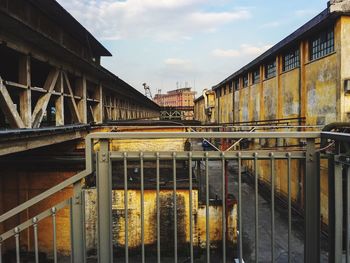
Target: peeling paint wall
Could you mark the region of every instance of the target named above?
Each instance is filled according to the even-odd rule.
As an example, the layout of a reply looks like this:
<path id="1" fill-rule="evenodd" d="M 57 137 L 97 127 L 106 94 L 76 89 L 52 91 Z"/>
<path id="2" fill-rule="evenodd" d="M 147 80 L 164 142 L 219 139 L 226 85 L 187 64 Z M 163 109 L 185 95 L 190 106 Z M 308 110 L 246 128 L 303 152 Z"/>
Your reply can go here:
<path id="1" fill-rule="evenodd" d="M 299 115 L 300 107 L 300 103 L 299 96 L 301 91 L 299 85 L 300 87 L 300 73 L 298 68 L 293 70 L 286 72 L 281 75 L 281 79 L 283 106 L 282 118 L 291 118 L 298 117 Z"/>
<path id="2" fill-rule="evenodd" d="M 307 125 L 323 125 L 328 124 L 337 120 L 337 90 L 339 87 L 337 86 L 338 78 L 337 80 L 338 65 L 337 56 L 334 54 L 327 57 L 311 63 L 305 66 L 306 82 L 305 81 L 306 89 L 306 98 L 307 96 L 306 105 L 306 119 Z"/>
<path id="3" fill-rule="evenodd" d="M 161 247 L 162 251 L 172 251 L 174 246 L 173 239 L 174 228 L 173 190 L 160 190 L 160 233 Z M 129 220 L 128 231 L 128 240 L 130 249 L 138 249 L 141 245 L 141 199 L 139 190 L 128 190 L 128 216 Z M 124 247 L 125 243 L 125 225 L 124 194 L 124 190 L 113 190 L 112 195 L 113 237 L 113 244 L 117 247 Z M 182 247 L 189 243 L 190 239 L 189 218 L 189 194 L 188 190 L 177 190 L 177 216 L 178 246 Z M 156 246 L 157 239 L 156 235 L 157 231 L 156 218 L 156 190 L 145 190 L 144 200 L 145 200 L 144 206 L 145 246 Z M 94 251 L 96 248 L 97 241 L 96 189 L 85 190 L 86 213 L 86 238 L 87 250 Z M 194 245 L 205 249 L 206 234 L 205 206 L 198 204 L 198 190 L 193 190 L 193 215 Z M 209 211 L 210 215 L 210 239 L 212 243 L 212 247 L 216 247 L 221 242 L 222 234 L 222 207 L 218 206 L 210 205 Z M 237 207 L 233 206 L 229 211 L 228 216 L 228 239 L 232 245 L 236 243 L 237 231 L 236 211 Z"/>

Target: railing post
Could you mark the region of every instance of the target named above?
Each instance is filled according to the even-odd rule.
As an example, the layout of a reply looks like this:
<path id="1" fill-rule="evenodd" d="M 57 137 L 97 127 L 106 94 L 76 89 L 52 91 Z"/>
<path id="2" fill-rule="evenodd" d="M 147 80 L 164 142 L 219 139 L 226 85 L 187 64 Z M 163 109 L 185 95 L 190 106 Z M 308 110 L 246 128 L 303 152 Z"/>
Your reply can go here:
<path id="1" fill-rule="evenodd" d="M 97 156 L 97 172 L 96 176 L 97 186 L 98 212 L 98 262 L 101 263 L 109 262 L 113 262 L 112 237 L 112 191 L 111 174 L 109 152 L 109 141 L 105 139 L 100 139 L 100 150 Z"/>
<path id="2" fill-rule="evenodd" d="M 329 242 L 329 263 L 342 262 L 342 243 L 343 209 L 343 198 L 342 194 L 343 188 L 343 181 L 342 183 L 343 175 L 343 165 L 339 161 L 339 156 L 332 156 L 329 162 L 329 167 L 328 184 L 329 190 L 328 197 L 329 211 L 328 209 L 329 217 L 329 234 L 328 238 Z"/>
<path id="3" fill-rule="evenodd" d="M 306 152 L 306 169 L 304 179 L 304 203 L 305 233 L 304 262 L 320 262 L 320 190 L 319 167 L 319 156 L 315 149 L 315 139 L 307 139 Z"/>
<path id="4" fill-rule="evenodd" d="M 84 211 L 85 207 L 82 193 L 82 189 L 81 180 L 73 185 L 73 197 L 70 203 L 71 229 L 71 241 L 72 247 L 71 258 L 71 262 L 76 263 L 85 262 L 85 230 L 85 224 Z"/>

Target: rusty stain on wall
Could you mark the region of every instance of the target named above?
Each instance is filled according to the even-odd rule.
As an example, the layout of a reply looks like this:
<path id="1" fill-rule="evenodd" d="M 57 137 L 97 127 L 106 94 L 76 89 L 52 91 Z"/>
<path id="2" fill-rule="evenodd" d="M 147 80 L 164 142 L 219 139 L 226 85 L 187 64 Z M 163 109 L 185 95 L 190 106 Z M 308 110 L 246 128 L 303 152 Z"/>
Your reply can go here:
<path id="1" fill-rule="evenodd" d="M 172 251 L 174 243 L 172 239 L 174 231 L 173 190 L 160 190 L 160 235 L 162 251 Z M 129 221 L 128 230 L 128 242 L 130 249 L 135 249 L 141 246 L 141 192 L 138 190 L 128 190 L 128 217 Z M 124 190 L 112 190 L 113 236 L 113 243 L 115 247 L 124 247 L 125 243 L 125 222 L 124 199 Z M 188 245 L 190 240 L 189 217 L 189 194 L 188 190 L 179 190 L 177 192 L 178 247 Z M 145 190 L 144 200 L 145 236 L 145 245 L 152 247 L 156 245 L 157 238 L 156 235 L 156 190 Z M 97 243 L 96 222 L 96 189 L 85 189 L 86 215 L 86 234 L 87 250 L 94 251 Z M 193 189 L 193 207 L 194 245 L 203 248 L 205 247 L 206 234 L 205 229 L 205 206 L 198 203 L 198 191 Z M 210 205 L 210 238 L 212 242 L 212 247 L 217 247 L 221 241 L 222 235 L 222 223 L 221 219 L 222 213 L 221 205 Z M 232 245 L 236 243 L 236 231 L 237 227 L 236 222 L 236 206 L 233 206 L 228 214 L 228 240 Z"/>

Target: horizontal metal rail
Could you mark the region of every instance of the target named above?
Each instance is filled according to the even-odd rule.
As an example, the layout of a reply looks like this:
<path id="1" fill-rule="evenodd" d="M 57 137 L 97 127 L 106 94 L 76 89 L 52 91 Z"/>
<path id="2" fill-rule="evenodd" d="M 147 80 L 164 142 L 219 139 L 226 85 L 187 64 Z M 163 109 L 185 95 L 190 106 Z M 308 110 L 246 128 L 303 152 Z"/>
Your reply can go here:
<path id="1" fill-rule="evenodd" d="M 124 132 L 120 133 L 112 132 L 106 133 L 105 131 L 100 133 L 94 133 L 87 135 L 86 140 L 99 139 L 139 139 L 168 139 L 172 138 L 183 139 L 189 138 L 187 139 L 212 138 L 221 138 L 234 139 L 247 138 L 258 139 L 262 138 L 267 139 L 281 138 L 300 139 L 313 139 L 320 138 L 320 132 L 253 132 L 255 133 L 247 132 L 198 132 L 194 133 L 178 132 Z"/>
<path id="2" fill-rule="evenodd" d="M 240 152 L 220 152 L 216 151 L 202 152 L 192 151 L 191 154 L 192 155 L 191 160 L 202 160 L 208 157 L 212 160 L 221 160 L 224 155 L 226 160 L 236 160 L 240 159 L 245 160 L 253 160 L 257 154 L 261 160 L 267 160 L 271 159 L 271 152 L 258 152 L 254 151 Z M 125 154 L 127 153 L 127 158 L 131 160 L 136 160 L 140 159 L 140 155 L 142 155 L 144 160 L 156 160 L 158 156 L 163 160 L 172 160 L 173 158 L 174 152 L 117 152 L 112 151 L 110 154 L 110 158 L 113 160 L 122 160 Z M 289 156 L 294 159 L 305 159 L 305 152 L 290 152 L 284 151 L 282 152 L 273 152 L 274 159 L 283 159 L 288 160 Z M 189 152 L 176 152 L 176 160 L 188 160 L 188 156 Z"/>

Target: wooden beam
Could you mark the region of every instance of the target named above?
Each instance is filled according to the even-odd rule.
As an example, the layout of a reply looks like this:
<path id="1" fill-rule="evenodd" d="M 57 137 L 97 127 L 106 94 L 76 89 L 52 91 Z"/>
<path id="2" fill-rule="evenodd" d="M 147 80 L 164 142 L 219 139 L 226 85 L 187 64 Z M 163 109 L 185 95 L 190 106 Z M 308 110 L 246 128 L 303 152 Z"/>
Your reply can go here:
<path id="1" fill-rule="evenodd" d="M 82 98 L 77 102 L 77 105 L 81 122 L 86 123 L 87 123 L 87 89 L 86 78 L 84 75 L 82 78 L 78 79 L 77 80 L 75 84 L 76 88 L 76 95 Z"/>
<path id="2" fill-rule="evenodd" d="M 80 118 L 78 109 L 77 105 L 75 101 L 74 94 L 67 75 L 64 71 L 63 73 L 66 83 L 70 96 L 68 99 L 68 105 L 71 111 L 72 116 L 75 123 L 81 123 L 81 118 Z"/>
<path id="3" fill-rule="evenodd" d="M 5 85 L 4 85 L 2 80 L 0 78 L 0 106 L 5 115 L 6 119 L 9 121 L 11 128 L 25 128 L 25 125 L 22 120 L 11 97 Z"/>
<path id="4" fill-rule="evenodd" d="M 55 110 L 56 108 L 55 120 L 56 126 L 61 126 L 65 124 L 64 113 L 64 84 L 62 71 L 60 75 L 59 74 L 58 83 L 59 91 L 61 94 L 55 101 Z"/>
<path id="5" fill-rule="evenodd" d="M 94 105 L 93 108 L 93 117 L 95 122 L 98 123 L 102 123 L 103 121 L 103 115 L 104 103 L 102 86 L 100 83 L 96 89 L 94 98 L 96 98 L 100 101 Z"/>
<path id="6" fill-rule="evenodd" d="M 30 90 L 31 82 L 31 60 L 30 56 L 26 55 L 22 55 L 19 60 L 19 73 L 18 71 L 19 84 L 26 86 L 25 90 L 20 91 L 19 95 L 20 115 L 26 128 L 31 128 L 31 123 L 32 125 L 31 118 L 32 109 L 31 100 L 31 88 Z"/>
<path id="7" fill-rule="evenodd" d="M 32 116 L 32 127 L 35 128 L 39 128 L 43 118 L 53 91 L 55 87 L 59 75 L 59 71 L 58 69 L 55 69 L 51 70 L 48 76 L 44 85 L 44 89 L 47 90 L 47 94 L 43 95 L 38 101 L 34 109 Z"/>
<path id="8" fill-rule="evenodd" d="M 37 148 L 51 145 L 79 139 L 83 139 L 88 133 L 84 130 L 80 131 L 71 131 L 63 133 L 55 134 L 49 133 L 51 134 L 45 134 L 37 136 L 29 137 L 25 136 L 22 138 L 17 138 L 0 141 L 0 156 L 35 149 Z"/>

